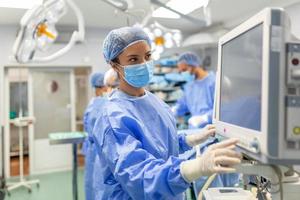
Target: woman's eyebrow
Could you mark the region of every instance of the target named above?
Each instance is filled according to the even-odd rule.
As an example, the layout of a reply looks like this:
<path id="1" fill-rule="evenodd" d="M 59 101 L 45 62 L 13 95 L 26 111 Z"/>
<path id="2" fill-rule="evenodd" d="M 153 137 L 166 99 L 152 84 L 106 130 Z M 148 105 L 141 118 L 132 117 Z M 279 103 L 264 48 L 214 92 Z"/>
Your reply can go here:
<path id="1" fill-rule="evenodd" d="M 132 54 L 131 55 L 127 55 L 127 57 L 138 57 L 140 55 L 136 55 Z"/>

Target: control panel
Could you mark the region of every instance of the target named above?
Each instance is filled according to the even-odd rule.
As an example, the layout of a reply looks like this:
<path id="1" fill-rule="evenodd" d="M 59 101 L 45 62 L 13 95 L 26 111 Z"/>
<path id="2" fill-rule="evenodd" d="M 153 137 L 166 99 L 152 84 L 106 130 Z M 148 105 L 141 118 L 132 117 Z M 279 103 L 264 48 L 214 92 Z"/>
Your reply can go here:
<path id="1" fill-rule="evenodd" d="M 286 107 L 286 135 L 288 142 L 288 146 L 291 148 L 299 148 L 299 142 L 293 144 L 293 141 L 300 141 L 300 43 L 287 43 L 287 65 L 286 63 L 287 69 L 287 84 Z"/>

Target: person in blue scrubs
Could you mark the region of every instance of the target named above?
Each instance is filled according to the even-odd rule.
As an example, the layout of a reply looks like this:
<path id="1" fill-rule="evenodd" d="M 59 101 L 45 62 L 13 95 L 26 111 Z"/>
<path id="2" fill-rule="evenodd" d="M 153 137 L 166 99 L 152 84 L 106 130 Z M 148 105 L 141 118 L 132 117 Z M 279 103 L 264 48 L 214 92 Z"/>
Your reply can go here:
<path id="1" fill-rule="evenodd" d="M 83 144 L 82 152 L 85 156 L 85 194 L 86 200 L 95 200 L 95 192 L 93 188 L 93 181 L 95 161 L 97 153 L 95 148 L 94 141 L 92 135 L 92 131 L 96 120 L 104 105 L 107 100 L 103 96 L 107 90 L 107 88 L 104 84 L 104 74 L 100 73 L 94 73 L 91 77 L 91 85 L 94 89 L 95 96 L 91 100 L 85 111 L 83 119 L 84 123 L 84 129 L 88 134 L 88 135 Z"/>
<path id="2" fill-rule="evenodd" d="M 100 161 L 101 173 L 95 177 L 101 186 L 103 193 L 98 199 L 116 199 L 120 200 L 127 199 L 141 200 L 146 199 L 183 199 L 183 194 L 193 180 L 215 173 L 223 173 L 235 171 L 234 166 L 240 163 L 241 155 L 233 150 L 237 140 L 231 139 L 211 146 L 203 155 L 191 160 L 185 160 L 178 157 L 179 153 L 188 150 L 204 141 L 215 133 L 215 126 L 209 126 L 200 133 L 194 134 L 177 134 L 175 119 L 169 106 L 144 88 L 149 82 L 153 75 L 153 62 L 151 58 L 151 41 L 145 32 L 140 27 L 124 27 L 111 31 L 104 41 L 103 52 L 106 60 L 118 74 L 120 81 L 119 88 L 113 91 L 109 96 L 105 107 L 96 121 L 93 131 L 93 135 Z"/>
<path id="3" fill-rule="evenodd" d="M 93 177 L 87 181 L 89 181 L 88 185 L 93 183 L 92 191 L 89 193 L 93 195 L 93 199 L 98 200 L 96 199 L 101 199 L 102 196 L 103 198 L 103 193 L 104 193 L 101 182 L 98 177 L 101 177 L 102 170 L 101 169 L 101 164 L 99 158 L 99 156 L 95 156 L 93 169 L 88 173 L 93 173 Z M 102 99 L 107 100 L 109 93 L 111 93 L 119 84 L 119 79 L 117 74 L 112 68 L 105 72 L 104 79 L 103 81 L 105 86 L 107 86 L 107 95 L 104 95 Z M 96 119 L 101 111 L 102 111 L 101 107 L 105 106 L 105 102 L 102 104 L 98 106 L 100 107 L 95 108 L 95 114 L 97 111 L 97 115 L 93 115 L 93 124 L 91 124 L 91 132 L 93 128 L 96 120 Z M 96 151 L 92 152 L 97 155 Z M 97 178 L 92 178 L 95 177 Z"/>
<path id="4" fill-rule="evenodd" d="M 193 81 L 187 83 L 184 88 L 184 94 L 182 98 L 180 98 L 172 109 L 172 110 L 177 117 L 181 117 L 188 113 L 191 113 L 191 118 L 188 120 L 189 124 L 189 128 L 202 128 L 206 125 L 212 123 L 212 118 L 214 101 L 215 79 L 216 78 L 214 72 L 208 72 L 203 65 L 202 61 L 195 53 L 189 52 L 185 52 L 179 56 L 178 63 L 178 69 L 181 71 L 185 71 L 190 74 L 190 76 L 194 77 Z"/>

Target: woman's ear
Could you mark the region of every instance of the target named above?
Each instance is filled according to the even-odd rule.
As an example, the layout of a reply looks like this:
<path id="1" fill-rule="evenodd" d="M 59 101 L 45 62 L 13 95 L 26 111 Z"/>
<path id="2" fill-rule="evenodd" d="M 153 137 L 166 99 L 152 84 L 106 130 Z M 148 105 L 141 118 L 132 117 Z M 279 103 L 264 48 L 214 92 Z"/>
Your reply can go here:
<path id="1" fill-rule="evenodd" d="M 121 76 L 122 78 L 121 74 L 122 75 L 121 67 L 120 67 L 115 63 L 111 63 L 111 65 L 113 69 L 113 70 L 117 73 L 119 80 Z"/>

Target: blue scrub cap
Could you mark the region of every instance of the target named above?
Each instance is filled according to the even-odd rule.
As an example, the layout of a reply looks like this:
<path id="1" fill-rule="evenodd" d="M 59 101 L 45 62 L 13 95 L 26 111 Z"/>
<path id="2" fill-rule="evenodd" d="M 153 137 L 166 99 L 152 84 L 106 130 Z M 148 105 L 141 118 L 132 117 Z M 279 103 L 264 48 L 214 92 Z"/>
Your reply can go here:
<path id="1" fill-rule="evenodd" d="M 141 41 L 146 41 L 151 47 L 151 41 L 147 34 L 144 32 L 142 28 L 138 27 L 123 27 L 121 28 L 112 30 L 107 36 L 104 41 L 103 44 L 103 51 L 104 57 L 107 63 L 108 63 L 114 59 L 122 53 L 126 48 L 135 43 Z"/>
<path id="2" fill-rule="evenodd" d="M 197 67 L 198 66 L 202 66 L 203 64 L 202 60 L 194 53 L 192 52 L 186 52 L 184 53 L 179 56 L 178 63 L 185 63 L 191 66 Z"/>
<path id="3" fill-rule="evenodd" d="M 92 87 L 96 88 L 97 87 L 103 87 L 104 85 L 104 74 L 100 73 L 94 73 L 91 77 L 91 83 Z"/>

